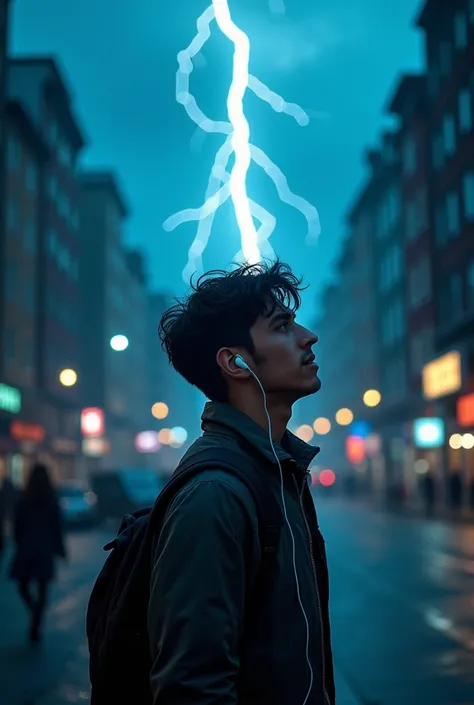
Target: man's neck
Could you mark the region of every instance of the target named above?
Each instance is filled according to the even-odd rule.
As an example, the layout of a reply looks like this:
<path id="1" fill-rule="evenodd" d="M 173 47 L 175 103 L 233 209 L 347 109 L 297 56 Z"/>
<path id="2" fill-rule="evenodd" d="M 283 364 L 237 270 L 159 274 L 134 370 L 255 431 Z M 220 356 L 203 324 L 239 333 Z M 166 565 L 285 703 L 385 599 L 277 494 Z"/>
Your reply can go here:
<path id="1" fill-rule="evenodd" d="M 286 430 L 289 421 L 291 417 L 291 406 L 281 403 L 273 403 L 267 397 L 267 406 L 271 422 L 272 438 L 275 442 L 280 443 Z M 231 402 L 234 407 L 249 417 L 260 426 L 268 433 L 268 421 L 263 402 L 263 399 L 246 398 L 237 400 Z"/>

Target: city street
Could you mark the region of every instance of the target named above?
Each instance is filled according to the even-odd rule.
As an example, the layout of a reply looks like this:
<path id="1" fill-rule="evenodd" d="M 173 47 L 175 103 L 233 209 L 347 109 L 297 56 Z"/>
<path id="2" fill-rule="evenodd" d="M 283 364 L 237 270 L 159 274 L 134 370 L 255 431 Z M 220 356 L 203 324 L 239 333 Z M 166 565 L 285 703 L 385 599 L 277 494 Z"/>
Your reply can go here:
<path id="1" fill-rule="evenodd" d="M 474 701 L 474 527 L 378 514 L 338 500 L 319 502 L 320 522 L 325 535 L 331 565 L 333 638 L 337 671 L 338 705 L 472 705 Z M 63 705 L 88 701 L 87 658 L 84 635 L 84 612 L 91 585 L 105 554 L 100 549 L 110 535 L 105 531 L 69 535 L 70 562 L 62 567 L 50 610 L 45 641 L 40 649 L 33 651 L 26 646 L 26 617 L 10 583 L 2 576 L 0 586 L 1 612 L 0 647 L 0 705 Z"/>

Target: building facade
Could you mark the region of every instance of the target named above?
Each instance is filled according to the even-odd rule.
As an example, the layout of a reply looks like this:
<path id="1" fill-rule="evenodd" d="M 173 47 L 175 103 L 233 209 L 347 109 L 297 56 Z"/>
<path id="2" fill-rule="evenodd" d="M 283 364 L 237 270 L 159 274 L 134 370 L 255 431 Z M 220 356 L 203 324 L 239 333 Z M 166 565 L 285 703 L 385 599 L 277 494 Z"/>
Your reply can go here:
<path id="1" fill-rule="evenodd" d="M 48 57 L 9 60 L 8 87 L 9 101 L 20 105 L 44 141 L 48 151 L 48 161 L 37 185 L 40 201 L 40 221 L 38 225 L 38 284 L 36 289 L 37 311 L 37 373 L 36 416 L 44 424 L 46 435 L 43 451 L 57 478 L 71 478 L 75 476 L 76 458 L 79 439 L 79 416 L 81 407 L 79 315 L 79 242 L 76 167 L 84 142 L 72 105 L 71 95 L 56 61 Z M 13 193 L 7 205 L 13 217 L 19 206 Z M 71 384 L 72 379 L 61 377 L 62 370 L 72 370 L 78 379 L 78 384 Z"/>
<path id="2" fill-rule="evenodd" d="M 115 175 L 111 172 L 85 172 L 80 175 L 80 232 L 82 245 L 80 262 L 81 306 L 80 326 L 84 342 L 82 360 L 84 406 L 101 409 L 105 419 L 104 446 L 98 450 L 89 451 L 87 441 L 84 450 L 89 459 L 89 465 L 104 468 L 132 467 L 146 465 L 146 457 L 136 452 L 135 441 L 137 434 L 145 430 L 149 414 L 148 393 L 148 297 L 143 262 L 139 252 L 126 252 L 123 242 L 123 229 L 129 211 Z M 124 350 L 114 349 L 114 336 L 125 336 L 128 344 Z"/>

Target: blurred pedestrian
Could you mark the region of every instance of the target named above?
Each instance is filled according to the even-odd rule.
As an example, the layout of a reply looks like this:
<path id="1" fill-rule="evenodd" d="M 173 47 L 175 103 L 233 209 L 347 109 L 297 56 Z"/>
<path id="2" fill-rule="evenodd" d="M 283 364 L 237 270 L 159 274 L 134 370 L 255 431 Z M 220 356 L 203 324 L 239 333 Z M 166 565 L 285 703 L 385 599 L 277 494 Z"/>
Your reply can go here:
<path id="1" fill-rule="evenodd" d="M 435 497 L 435 481 L 430 471 L 423 476 L 421 483 L 422 487 L 422 494 L 425 506 L 425 511 L 427 516 L 431 517 L 434 511 Z"/>
<path id="2" fill-rule="evenodd" d="M 65 558 L 66 554 L 63 538 L 59 503 L 48 473 L 47 467 L 43 464 L 38 463 L 33 466 L 27 486 L 16 504 L 14 518 L 14 535 L 15 549 L 10 573 L 10 577 L 18 583 L 19 593 L 30 614 L 30 630 L 29 635 L 31 643 L 38 643 L 41 639 L 41 631 L 47 600 L 49 586 L 55 575 L 55 559 L 59 556 Z"/>

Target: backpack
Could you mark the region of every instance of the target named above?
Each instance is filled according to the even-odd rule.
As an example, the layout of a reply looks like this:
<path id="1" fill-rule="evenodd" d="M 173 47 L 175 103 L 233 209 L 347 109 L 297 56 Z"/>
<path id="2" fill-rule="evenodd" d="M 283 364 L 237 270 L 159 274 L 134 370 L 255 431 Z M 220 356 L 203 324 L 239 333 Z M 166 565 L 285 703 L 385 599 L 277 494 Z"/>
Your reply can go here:
<path id="1" fill-rule="evenodd" d="M 280 506 L 269 490 L 265 469 L 261 465 L 257 466 L 248 455 L 224 448 L 198 450 L 181 461 L 174 473 L 161 492 L 153 506 L 123 517 L 117 536 L 104 546 L 104 550 L 111 551 L 94 585 L 87 609 L 86 628 L 90 655 L 89 670 L 91 685 L 91 705 L 152 705 L 152 696 L 149 682 L 151 665 L 147 623 L 152 565 L 152 548 L 166 516 L 167 510 L 174 496 L 193 476 L 207 469 L 220 469 L 239 478 L 251 492 L 257 510 L 262 558 L 255 582 L 250 588 L 246 618 L 252 625 L 252 615 L 256 613 L 271 585 L 282 523 L 282 514 Z"/>

